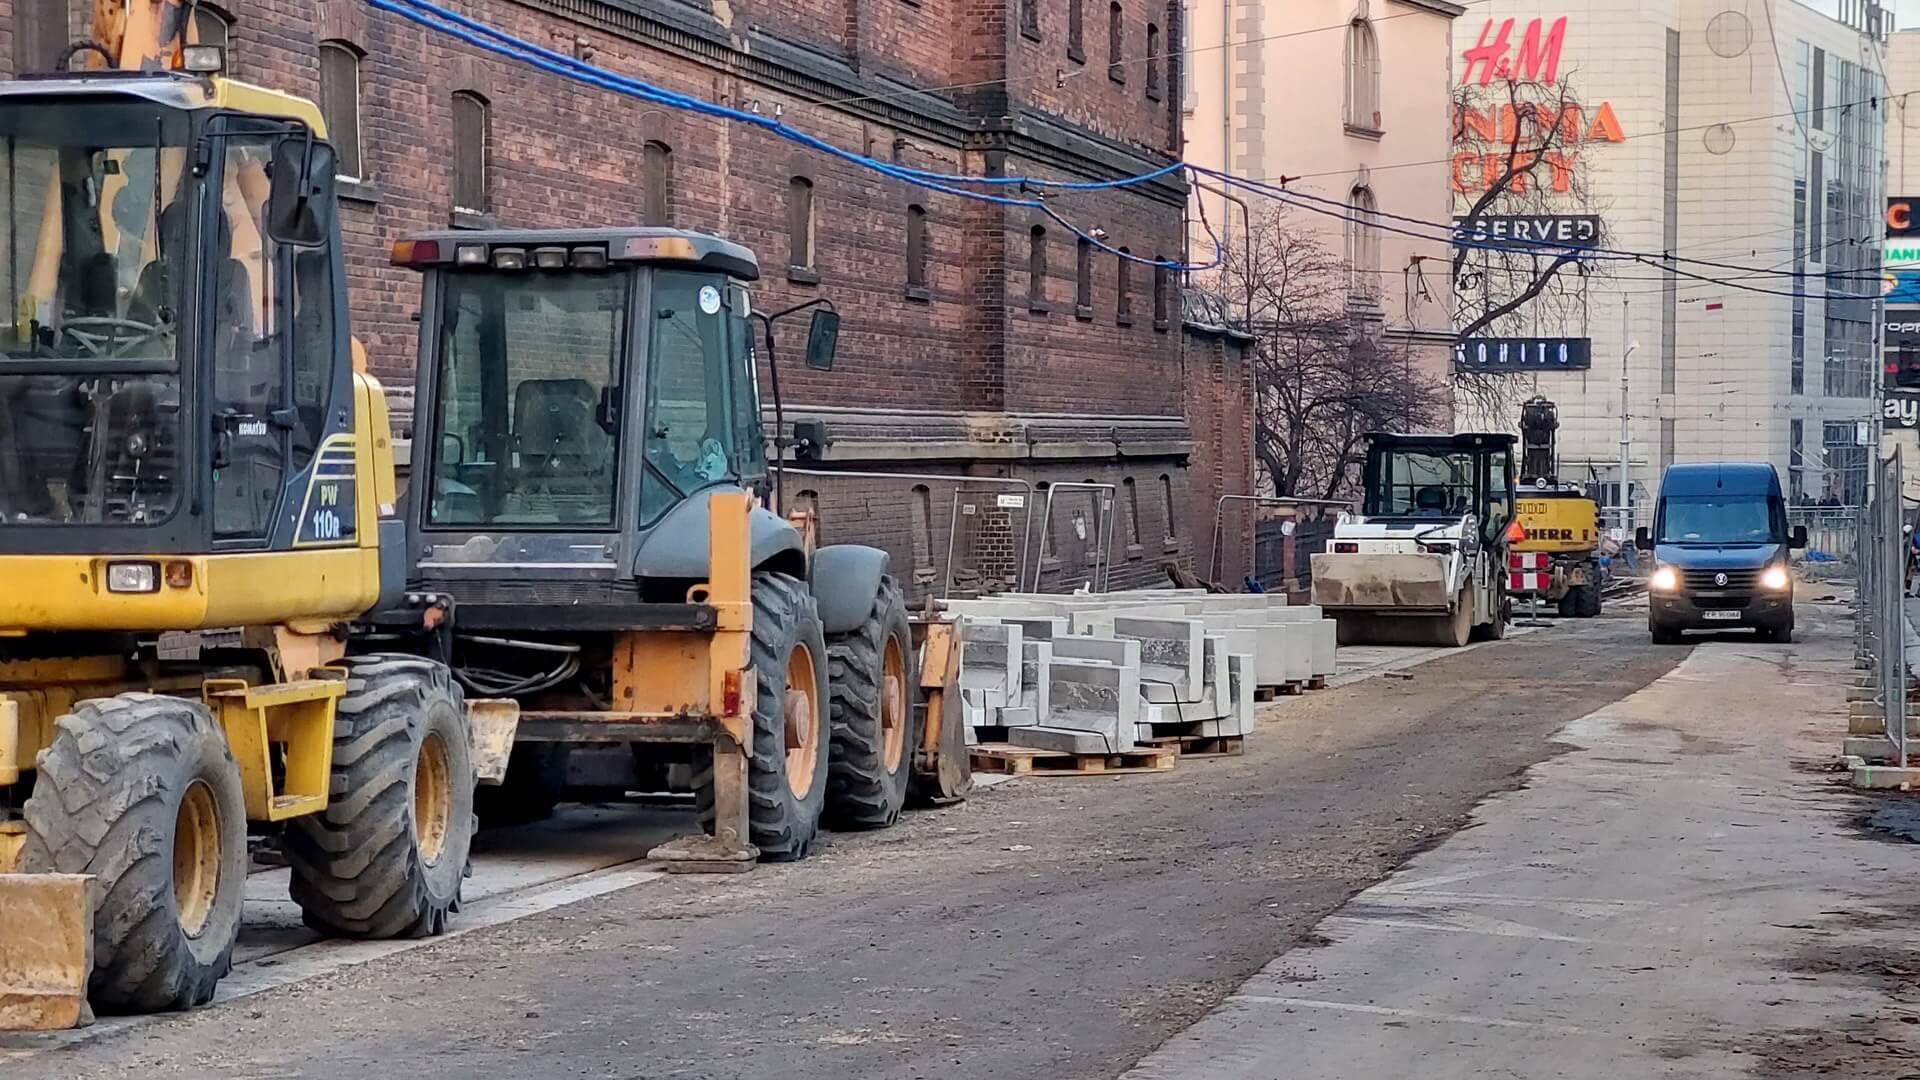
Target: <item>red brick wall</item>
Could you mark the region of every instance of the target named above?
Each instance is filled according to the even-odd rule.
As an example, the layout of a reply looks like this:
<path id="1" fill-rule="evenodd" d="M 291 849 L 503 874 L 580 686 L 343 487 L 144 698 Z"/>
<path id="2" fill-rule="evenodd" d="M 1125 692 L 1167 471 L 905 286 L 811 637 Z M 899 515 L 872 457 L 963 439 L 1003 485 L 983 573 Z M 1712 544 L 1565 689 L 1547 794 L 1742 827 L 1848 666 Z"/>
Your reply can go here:
<path id="1" fill-rule="evenodd" d="M 1233 589 L 1253 570 L 1254 504 L 1238 500 L 1220 505 L 1220 496 L 1251 494 L 1254 476 L 1253 443 L 1252 374 L 1245 344 L 1239 339 L 1215 332 L 1189 332 L 1183 381 L 1186 413 L 1196 443 L 1189 470 L 1189 484 L 1197 504 L 1191 516 L 1196 525 L 1195 571 L 1205 577 L 1214 566 L 1215 513 L 1219 512 L 1219 560 L 1213 578 Z"/>
<path id="2" fill-rule="evenodd" d="M 342 203 L 354 322 L 376 372 L 396 386 L 412 382 L 418 279 L 386 264 L 393 240 L 451 223 L 452 93 L 475 90 L 491 103 L 488 216 L 500 226 L 621 225 L 642 219 L 641 155 L 649 139 L 673 149 L 673 223 L 724 235 L 754 249 L 763 265 L 755 303 L 764 310 L 824 295 L 844 314 L 837 367 L 829 374 L 784 367 L 790 414 L 812 404 L 925 414 L 999 413 L 1178 418 L 1192 404 L 1194 368 L 1184 371 L 1179 327 L 1154 327 L 1151 267 L 1132 268 L 1132 325 L 1117 318 L 1117 258 L 1096 253 L 1091 317 L 1075 314 L 1075 236 L 1051 221 L 1046 313 L 1028 310 L 1027 249 L 1033 214 L 913 188 L 745 125 L 665 110 L 519 65 L 349 0 L 234 0 L 231 59 L 237 77 L 317 98 L 319 40 L 344 37 L 364 53 L 361 125 L 365 179 Z M 1124 86 L 1108 79 L 1106 0 L 1087 0 L 1085 73 L 1064 79 L 1067 0 L 1040 0 L 1040 41 L 1019 32 L 1019 0 L 732 0 L 726 34 L 740 49 L 664 32 L 634 15 L 636 8 L 701 19 L 701 6 L 649 0 L 604 4 L 527 0 L 446 0 L 467 14 L 557 50 L 585 49 L 593 63 L 712 101 L 759 109 L 835 144 L 921 168 L 973 174 L 1108 178 L 1165 164 L 1179 98 L 1163 60 L 1159 102 L 1147 99 L 1145 63 L 1128 63 Z M 1137 480 L 1148 543 L 1133 561 L 1116 555 L 1115 580 L 1159 581 L 1155 561 L 1168 552 L 1188 557 L 1211 528 L 1211 499 L 1188 495 L 1187 468 L 1176 457 L 1130 458 L 1119 441 L 1097 460 L 1012 466 L 1037 480 Z M 1176 184 L 1130 190 L 1059 193 L 1051 203 L 1071 220 L 1144 257 L 1179 254 L 1185 196 Z M 789 280 L 784 195 L 794 174 L 814 181 L 817 284 Z M 929 211 L 929 295 L 906 296 L 905 227 L 909 203 Z M 1164 0 L 1125 0 L 1127 58 L 1144 57 L 1148 19 L 1160 24 L 1163 57 L 1178 49 Z M 898 504 L 863 509 L 858 527 L 884 537 Z M 1181 518 L 1168 530 L 1158 489 L 1158 474 L 1169 473 Z M 9 63 L 13 0 L 0 0 L 0 67 Z M 928 471 L 979 469 L 980 462 L 958 459 L 926 464 Z M 883 100 L 842 107 L 816 103 L 871 95 Z M 843 446 L 835 458 L 859 466 L 858 446 Z M 784 349 L 798 349 L 799 327 L 782 335 Z M 1179 550 L 1155 547 L 1167 532 L 1179 538 Z M 912 561 L 904 534 L 888 544 Z M 902 84 L 936 90 L 914 101 Z"/>

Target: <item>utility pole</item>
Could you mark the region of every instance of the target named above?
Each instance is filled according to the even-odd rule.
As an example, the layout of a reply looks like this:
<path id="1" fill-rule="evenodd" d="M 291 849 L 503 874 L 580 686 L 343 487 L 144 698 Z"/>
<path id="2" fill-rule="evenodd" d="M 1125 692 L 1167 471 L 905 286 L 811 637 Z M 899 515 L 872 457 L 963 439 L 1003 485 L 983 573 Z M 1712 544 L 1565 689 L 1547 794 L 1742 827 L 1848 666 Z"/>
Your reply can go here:
<path id="1" fill-rule="evenodd" d="M 1622 297 L 1622 367 L 1620 385 L 1620 422 L 1619 497 L 1620 517 L 1623 538 L 1631 543 L 1633 513 L 1631 499 L 1630 455 L 1631 443 L 1629 409 L 1630 377 L 1630 358 L 1638 343 L 1630 341 L 1629 316 L 1630 298 Z"/>

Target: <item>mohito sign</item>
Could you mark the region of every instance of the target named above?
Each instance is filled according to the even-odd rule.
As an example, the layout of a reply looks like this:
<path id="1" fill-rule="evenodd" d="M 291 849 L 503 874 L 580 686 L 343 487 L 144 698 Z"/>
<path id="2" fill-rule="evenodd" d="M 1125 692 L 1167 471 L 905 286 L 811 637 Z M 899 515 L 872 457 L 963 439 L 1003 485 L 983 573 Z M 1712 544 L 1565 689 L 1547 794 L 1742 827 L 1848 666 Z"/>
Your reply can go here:
<path id="1" fill-rule="evenodd" d="M 1523 193 L 1531 183 L 1550 183 L 1554 192 L 1569 193 L 1582 144 L 1624 142 L 1626 135 L 1610 101 L 1590 107 L 1573 101 L 1572 88 L 1563 88 L 1556 103 L 1496 101 L 1505 91 L 1497 91 L 1479 108 L 1466 91 L 1456 99 L 1451 120 L 1456 151 L 1452 158 L 1451 181 L 1455 192 L 1468 193 L 1488 190 L 1511 172 L 1508 189 Z M 1542 17 L 1529 20 L 1515 45 L 1516 19 L 1486 20 L 1476 44 L 1464 50 L 1463 86 L 1491 86 L 1495 80 L 1551 86 L 1558 83 L 1568 20 L 1563 16 L 1546 25 Z"/>
<path id="2" fill-rule="evenodd" d="M 1471 220 L 1456 216 L 1453 220 L 1453 239 L 1456 244 L 1469 243 L 1478 244 L 1516 241 L 1550 247 L 1585 248 L 1596 246 L 1599 241 L 1600 227 L 1598 215 L 1507 215 L 1503 216 L 1484 216 Z"/>
<path id="3" fill-rule="evenodd" d="M 1454 345 L 1456 367 L 1463 370 L 1583 370 L 1591 368 L 1591 340 L 1587 338 L 1464 338 Z"/>

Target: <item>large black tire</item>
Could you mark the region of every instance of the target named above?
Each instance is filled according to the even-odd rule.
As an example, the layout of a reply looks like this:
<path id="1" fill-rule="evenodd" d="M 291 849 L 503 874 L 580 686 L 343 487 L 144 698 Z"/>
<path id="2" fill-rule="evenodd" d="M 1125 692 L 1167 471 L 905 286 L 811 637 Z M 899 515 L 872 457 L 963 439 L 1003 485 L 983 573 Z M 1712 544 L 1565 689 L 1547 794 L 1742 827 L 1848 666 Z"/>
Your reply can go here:
<path id="1" fill-rule="evenodd" d="M 1673 645 L 1682 643 L 1682 636 L 1679 631 L 1668 627 L 1663 624 L 1650 621 L 1649 628 L 1652 643 L 1656 645 Z"/>
<path id="2" fill-rule="evenodd" d="M 750 663 L 756 674 L 756 698 L 753 713 L 753 744 L 749 767 L 749 839 L 765 861 L 787 861 L 803 858 L 812 848 L 823 812 L 829 772 L 827 650 L 815 600 L 803 582 L 789 575 L 763 571 L 754 574 L 752 587 L 753 621 Z M 787 660 L 802 645 L 811 653 L 815 675 L 811 698 L 815 710 L 810 781 L 800 793 L 788 781 L 786 741 Z M 713 761 L 710 751 L 699 756 L 700 767 L 694 779 L 699 820 L 710 834 L 715 822 Z"/>
<path id="3" fill-rule="evenodd" d="M 1577 587 L 1570 591 L 1570 596 L 1574 598 L 1572 614 L 1579 618 L 1593 618 L 1601 615 L 1603 604 L 1601 588 L 1598 583 L 1589 583 Z"/>
<path id="4" fill-rule="evenodd" d="M 292 871 L 291 895 L 311 928 L 341 936 L 377 939 L 432 936 L 444 932 L 449 912 L 457 904 L 467 864 L 474 823 L 470 732 L 462 694 L 445 665 L 410 656 L 370 655 L 341 661 L 349 668 L 346 692 L 338 703 L 329 804 L 323 812 L 295 819 L 286 833 L 285 848 Z"/>
<path id="5" fill-rule="evenodd" d="M 904 598 L 893 577 L 884 576 L 871 613 L 858 629 L 828 639 L 831 749 L 824 817 L 829 826 L 840 829 L 876 829 L 889 827 L 898 820 L 906 801 L 918 736 L 913 703 L 917 686 L 910 622 Z M 890 651 L 896 665 L 891 686 L 885 672 Z"/>
<path id="6" fill-rule="evenodd" d="M 100 1011 L 140 1013 L 189 1008 L 206 1003 L 229 969 L 240 924 L 246 872 L 246 814 L 239 770 L 211 713 L 198 702 L 140 693 L 82 702 L 57 721 L 53 743 L 40 755 L 34 794 L 23 806 L 28 833 L 21 860 L 24 871 L 93 874 L 96 878 L 92 973 L 88 990 L 91 1005 Z M 183 819 L 190 823 L 185 847 L 177 847 Z"/>
<path id="7" fill-rule="evenodd" d="M 541 821 L 551 816 L 563 798 L 567 771 L 568 746 L 560 743 L 520 743 L 513 746 L 503 784 L 497 785 L 480 785 L 475 790 L 475 806 L 480 825 L 486 827 L 505 827 Z"/>

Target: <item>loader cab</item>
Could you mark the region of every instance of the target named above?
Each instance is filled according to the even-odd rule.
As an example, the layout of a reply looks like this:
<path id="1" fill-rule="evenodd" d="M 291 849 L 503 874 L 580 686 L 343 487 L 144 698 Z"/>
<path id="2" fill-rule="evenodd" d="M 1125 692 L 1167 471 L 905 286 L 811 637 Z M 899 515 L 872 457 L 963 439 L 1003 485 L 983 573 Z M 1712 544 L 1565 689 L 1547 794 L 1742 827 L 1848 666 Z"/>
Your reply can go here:
<path id="1" fill-rule="evenodd" d="M 505 603 L 502 570 L 513 569 L 527 581 L 566 581 L 600 599 L 634 595 L 632 582 L 663 581 L 662 599 L 707 569 L 706 492 L 744 489 L 766 499 L 769 472 L 755 365 L 753 305 L 747 287 L 759 274 L 747 249 L 714 237 L 671 229 L 464 231 L 426 234 L 396 243 L 393 261 L 424 273 L 409 512 L 419 581 L 470 605 Z M 754 566 L 785 560 L 805 574 L 798 533 L 770 511 L 753 511 Z"/>
<path id="2" fill-rule="evenodd" d="M 1498 547 L 1514 515 L 1514 436 L 1491 433 L 1433 434 L 1370 434 L 1363 475 L 1364 489 L 1363 515 L 1369 520 L 1389 524 L 1451 523 L 1470 513 L 1477 519 L 1482 544 Z"/>

